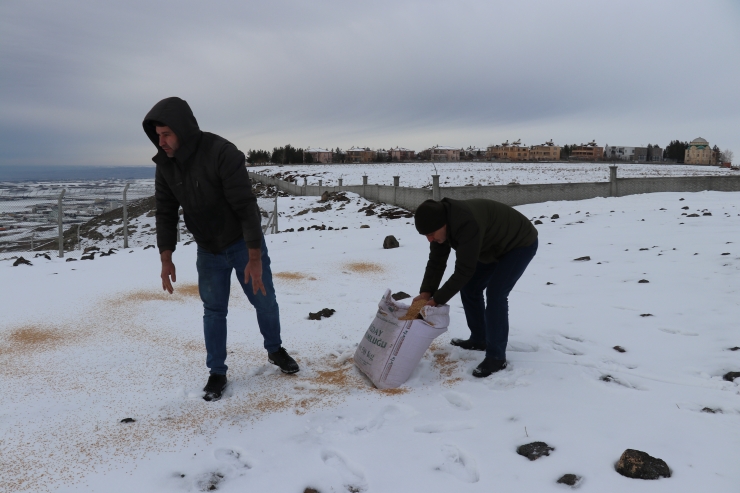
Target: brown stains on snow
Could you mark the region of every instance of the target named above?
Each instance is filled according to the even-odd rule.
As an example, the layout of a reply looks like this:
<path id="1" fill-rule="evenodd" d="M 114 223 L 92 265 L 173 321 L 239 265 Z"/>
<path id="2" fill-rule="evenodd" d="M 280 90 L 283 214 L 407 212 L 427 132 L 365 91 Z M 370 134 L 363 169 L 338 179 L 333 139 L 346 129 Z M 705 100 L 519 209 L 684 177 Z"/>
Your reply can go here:
<path id="1" fill-rule="evenodd" d="M 177 293 L 183 296 L 196 298 L 200 299 L 199 289 L 198 284 L 188 283 L 190 284 L 184 284 L 175 288 Z"/>
<path id="2" fill-rule="evenodd" d="M 36 325 L 29 325 L 16 328 L 11 330 L 8 335 L 0 346 L 0 355 L 15 353 L 25 353 L 35 351 L 49 350 L 59 346 L 72 335 L 67 333 L 62 330 L 55 328 Z"/>
<path id="3" fill-rule="evenodd" d="M 352 262 L 343 265 L 345 269 L 355 273 L 366 274 L 381 273 L 386 270 L 380 265 L 375 263 L 367 262 Z"/>
<path id="4" fill-rule="evenodd" d="M 307 279 L 308 277 L 307 275 L 300 272 L 280 272 L 273 274 L 275 278 L 286 281 L 299 281 Z"/>

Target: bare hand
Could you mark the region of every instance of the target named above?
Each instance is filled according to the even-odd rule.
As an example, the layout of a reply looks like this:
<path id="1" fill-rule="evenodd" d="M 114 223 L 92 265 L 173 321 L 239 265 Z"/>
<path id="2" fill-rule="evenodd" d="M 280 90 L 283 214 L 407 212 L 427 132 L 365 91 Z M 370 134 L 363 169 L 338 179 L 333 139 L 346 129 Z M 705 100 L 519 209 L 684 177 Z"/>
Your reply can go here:
<path id="1" fill-rule="evenodd" d="M 176 271 L 174 263 L 172 261 L 172 251 L 164 251 L 161 255 L 162 268 L 161 273 L 162 284 L 163 290 L 165 290 L 172 294 L 174 290 L 172 283 L 176 281 Z"/>
<path id="2" fill-rule="evenodd" d="M 261 249 L 249 249 L 249 259 L 244 272 L 244 280 L 245 284 L 251 281 L 252 283 L 253 294 L 257 294 L 259 289 L 263 296 L 267 294 L 262 279 L 262 272 Z"/>
<path id="3" fill-rule="evenodd" d="M 423 292 L 413 299 L 413 302 L 415 302 L 422 299 L 427 300 L 426 306 L 437 306 L 437 304 L 432 298 L 432 293 L 430 292 Z"/>

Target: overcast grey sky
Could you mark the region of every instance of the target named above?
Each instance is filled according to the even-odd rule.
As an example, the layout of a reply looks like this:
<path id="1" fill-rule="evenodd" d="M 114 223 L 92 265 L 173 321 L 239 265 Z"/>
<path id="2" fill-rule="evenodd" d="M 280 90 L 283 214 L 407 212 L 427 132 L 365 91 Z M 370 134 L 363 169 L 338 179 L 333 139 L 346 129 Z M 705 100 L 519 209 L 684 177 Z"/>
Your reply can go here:
<path id="1" fill-rule="evenodd" d="M 490 0 L 256 1 L 172 2 L 128 0 L 124 2 L 9 0 L 0 4 L 0 164 L 150 165 L 154 149 L 141 128 L 141 120 L 158 99 L 178 95 L 189 102 L 202 129 L 220 134 L 246 151 L 250 148 L 270 148 L 288 143 L 298 147 L 402 146 L 420 150 L 431 145 L 480 146 L 521 138 L 528 146 L 553 138 L 558 145 L 596 140 L 600 145 L 665 145 L 672 139 L 691 140 L 699 136 L 740 155 L 740 3 L 736 0 Z"/>

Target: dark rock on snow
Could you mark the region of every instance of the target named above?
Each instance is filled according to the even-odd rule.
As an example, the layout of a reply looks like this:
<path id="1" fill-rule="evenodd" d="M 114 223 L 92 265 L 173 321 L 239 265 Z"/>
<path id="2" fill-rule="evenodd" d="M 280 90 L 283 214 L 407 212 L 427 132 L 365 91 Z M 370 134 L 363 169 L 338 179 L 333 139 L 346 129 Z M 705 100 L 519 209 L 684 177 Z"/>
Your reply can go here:
<path id="1" fill-rule="evenodd" d="M 122 423 L 132 423 L 136 421 L 135 419 L 128 417 L 130 418 L 125 418 L 120 421 Z"/>
<path id="2" fill-rule="evenodd" d="M 724 380 L 728 381 L 733 382 L 735 379 L 740 378 L 740 372 L 727 372 L 723 377 Z"/>
<path id="3" fill-rule="evenodd" d="M 642 279 L 637 282 L 639 283 L 649 283 L 649 281 L 645 279 Z"/>
<path id="4" fill-rule="evenodd" d="M 142 250 L 146 250 L 151 248 L 155 248 L 155 246 L 153 245 L 148 245 Z"/>
<path id="5" fill-rule="evenodd" d="M 740 347 L 736 347 L 738 346 L 731 348 L 728 349 L 731 351 L 736 351 L 740 350 Z"/>
<path id="6" fill-rule="evenodd" d="M 544 223 L 540 220 L 538 219 L 534 221 L 534 224 L 537 225 L 543 224 Z"/>
<path id="7" fill-rule="evenodd" d="M 66 262 L 77 261 L 77 259 L 75 258 L 70 258 L 72 257 L 68 258 L 67 257 Z"/>
<path id="8" fill-rule="evenodd" d="M 645 313 L 640 315 L 642 317 L 651 317 L 655 315 L 649 313 Z"/>
<path id="9" fill-rule="evenodd" d="M 544 442 L 533 442 L 528 444 L 520 446 L 516 449 L 517 454 L 527 457 L 531 462 L 543 456 L 549 456 L 551 451 L 554 451 L 555 449 Z"/>
<path id="10" fill-rule="evenodd" d="M 627 449 L 622 455 L 616 465 L 616 471 L 623 476 L 636 479 L 654 480 L 662 477 L 671 478 L 671 472 L 666 462 L 661 459 L 653 457 L 644 452 L 632 449 Z"/>
<path id="11" fill-rule="evenodd" d="M 91 247 L 87 247 L 83 250 L 83 254 L 85 254 L 94 251 L 99 251 L 99 247 L 95 246 L 89 246 Z"/>
<path id="12" fill-rule="evenodd" d="M 584 256 L 582 257 L 580 257 L 573 260 L 575 261 L 589 261 L 591 260 L 590 256 Z"/>
<path id="13" fill-rule="evenodd" d="M 702 412 L 714 414 L 718 413 L 722 413 L 723 412 L 719 409 L 715 409 L 707 407 L 705 407 L 700 411 Z"/>
<path id="14" fill-rule="evenodd" d="M 13 263 L 13 266 L 26 265 L 33 265 L 30 261 L 21 256 Z"/>
<path id="15" fill-rule="evenodd" d="M 383 244 L 383 248 L 386 249 L 398 248 L 400 246 L 398 240 L 393 235 L 389 235 L 385 237 Z"/>
<path id="16" fill-rule="evenodd" d="M 309 320 L 320 320 L 323 318 L 321 317 L 327 318 L 331 317 L 335 312 L 335 310 L 333 309 L 326 308 L 314 313 L 309 313 Z"/>
<path id="17" fill-rule="evenodd" d="M 581 477 L 574 474 L 566 474 L 557 480 L 557 483 L 561 484 L 565 484 L 569 486 L 575 486 L 581 479 Z"/>
<path id="18" fill-rule="evenodd" d="M 361 224 L 360 229 L 366 229 L 371 227 L 368 225 L 362 225 Z"/>
<path id="19" fill-rule="evenodd" d="M 614 346 L 613 349 L 621 353 L 625 353 L 626 351 L 623 347 L 616 345 L 618 346 Z"/>
<path id="20" fill-rule="evenodd" d="M 553 214 L 555 215 L 551 216 L 551 219 L 559 219 L 559 215 L 557 214 Z"/>
<path id="21" fill-rule="evenodd" d="M 394 300 L 398 301 L 409 298 L 412 296 L 402 291 L 397 292 L 391 295 Z"/>

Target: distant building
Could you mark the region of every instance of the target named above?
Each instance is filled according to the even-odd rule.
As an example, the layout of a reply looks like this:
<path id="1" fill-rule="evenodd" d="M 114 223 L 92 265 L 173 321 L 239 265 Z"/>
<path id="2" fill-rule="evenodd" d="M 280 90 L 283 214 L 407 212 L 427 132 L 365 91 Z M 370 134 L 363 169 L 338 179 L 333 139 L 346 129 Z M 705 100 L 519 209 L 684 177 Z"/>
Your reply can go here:
<path id="1" fill-rule="evenodd" d="M 390 148 L 391 161 L 398 162 L 411 161 L 415 159 L 415 151 L 406 148 L 402 148 L 397 146 L 396 148 Z"/>
<path id="2" fill-rule="evenodd" d="M 685 152 L 684 164 L 701 165 L 712 165 L 716 164 L 716 157 L 709 144 L 705 139 L 699 137 L 691 142 Z"/>
<path id="3" fill-rule="evenodd" d="M 635 147 L 619 146 L 610 146 L 607 144 L 604 148 L 604 159 L 610 161 L 618 160 L 625 161 L 633 161 L 634 151 L 635 153 Z"/>
<path id="4" fill-rule="evenodd" d="M 500 145 L 495 145 L 487 147 L 487 159 L 497 160 L 520 161 L 524 161 L 529 160 L 529 150 L 526 146 L 522 146 L 520 140 L 518 140 L 510 144 L 509 144 L 508 140 Z"/>
<path id="5" fill-rule="evenodd" d="M 487 155 L 487 149 L 482 148 L 473 146 L 469 146 L 469 147 L 461 151 L 461 159 L 473 161 L 477 161 L 485 159 Z"/>
<path id="6" fill-rule="evenodd" d="M 540 145 L 534 145 L 529 148 L 529 159 L 533 161 L 559 161 L 560 157 L 561 147 L 553 144 L 552 140 Z"/>
<path id="7" fill-rule="evenodd" d="M 587 161 L 600 161 L 604 159 L 604 148 L 596 145 L 595 141 L 585 145 L 583 143 L 579 146 L 574 146 L 571 152 L 570 157 L 571 159 Z"/>
<path id="8" fill-rule="evenodd" d="M 647 162 L 663 162 L 663 154 L 664 150 L 657 145 L 653 145 L 649 144 L 647 148 Z"/>
<path id="9" fill-rule="evenodd" d="M 612 146 L 606 145 L 604 148 L 604 159 L 608 161 L 613 161 L 617 160 L 635 162 L 659 162 L 663 160 L 663 150 L 658 146 L 649 145 L 645 147 Z"/>
<path id="10" fill-rule="evenodd" d="M 352 147 L 346 151 L 346 161 L 350 163 L 369 163 L 373 161 L 376 154 L 368 148 L 364 148 Z"/>
<path id="11" fill-rule="evenodd" d="M 318 163 L 331 163 L 333 158 L 333 151 L 320 148 L 309 148 L 305 150 L 305 153 L 311 155 L 313 162 Z"/>
<path id="12" fill-rule="evenodd" d="M 460 161 L 460 149 L 446 146 L 440 146 L 436 145 L 421 152 L 421 156 L 425 159 L 433 161 Z"/>

